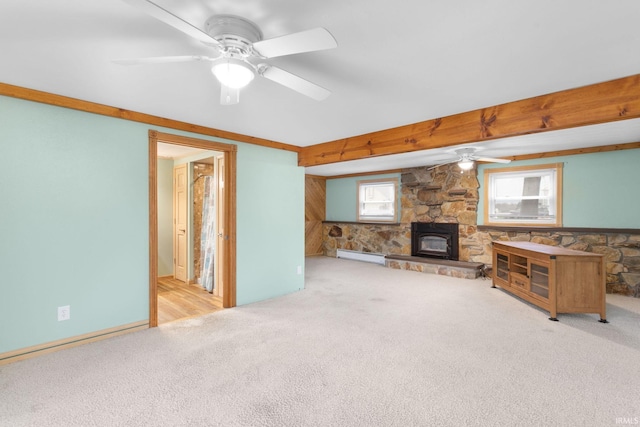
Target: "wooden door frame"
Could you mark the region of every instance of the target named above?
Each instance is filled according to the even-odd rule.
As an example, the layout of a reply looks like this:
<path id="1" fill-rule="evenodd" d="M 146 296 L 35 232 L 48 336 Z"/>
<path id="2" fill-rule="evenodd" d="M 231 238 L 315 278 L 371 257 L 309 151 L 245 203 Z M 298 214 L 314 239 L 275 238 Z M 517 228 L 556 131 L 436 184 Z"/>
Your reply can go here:
<path id="1" fill-rule="evenodd" d="M 236 307 L 236 170 L 237 146 L 235 145 L 159 132 L 154 130 L 149 130 L 149 148 L 148 152 L 149 170 L 149 327 L 156 327 L 158 323 L 157 287 L 158 273 L 158 216 L 157 183 L 157 148 L 158 142 L 162 142 L 207 150 L 223 152 L 225 164 L 225 185 L 224 208 L 225 212 L 224 225 L 227 234 L 221 252 L 223 256 L 223 308 Z"/>

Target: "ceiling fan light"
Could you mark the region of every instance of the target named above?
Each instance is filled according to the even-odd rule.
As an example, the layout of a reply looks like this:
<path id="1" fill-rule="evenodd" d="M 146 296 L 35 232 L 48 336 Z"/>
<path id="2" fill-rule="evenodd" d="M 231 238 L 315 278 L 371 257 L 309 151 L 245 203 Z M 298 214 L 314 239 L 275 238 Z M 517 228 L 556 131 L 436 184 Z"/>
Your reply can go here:
<path id="1" fill-rule="evenodd" d="M 250 66 L 243 61 L 232 58 L 224 58 L 215 62 L 211 70 L 215 77 L 219 80 L 221 84 L 230 88 L 237 89 L 247 86 L 253 79 L 255 75 Z"/>
<path id="2" fill-rule="evenodd" d="M 473 168 L 474 163 L 473 160 L 463 160 L 459 162 L 458 161 L 458 165 L 463 171 L 467 171 Z"/>

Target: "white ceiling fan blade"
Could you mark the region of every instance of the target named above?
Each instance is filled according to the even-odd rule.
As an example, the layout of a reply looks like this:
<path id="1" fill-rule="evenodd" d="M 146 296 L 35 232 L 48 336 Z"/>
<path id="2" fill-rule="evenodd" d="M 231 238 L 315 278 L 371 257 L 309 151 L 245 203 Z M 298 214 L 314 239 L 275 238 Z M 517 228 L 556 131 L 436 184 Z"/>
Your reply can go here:
<path id="1" fill-rule="evenodd" d="M 504 164 L 512 162 L 510 161 L 512 160 L 498 158 L 482 157 L 476 157 L 478 158 L 474 158 L 474 160 L 481 161 L 496 163 L 504 163 Z"/>
<path id="2" fill-rule="evenodd" d="M 259 65 L 259 73 L 264 77 L 316 100 L 321 101 L 327 98 L 331 93 L 330 91 L 315 84 L 299 77 L 293 74 L 276 67 L 263 64 Z"/>
<path id="3" fill-rule="evenodd" d="M 262 57 L 269 58 L 307 52 L 329 49 L 337 47 L 337 43 L 333 36 L 325 29 L 320 27 L 314 29 L 308 30 L 257 42 L 253 44 L 254 51 Z"/>
<path id="4" fill-rule="evenodd" d="M 432 166 L 427 168 L 427 170 L 432 170 L 438 168 L 438 167 L 453 163 L 455 163 L 459 161 L 459 159 L 455 159 L 455 160 L 448 161 Z"/>
<path id="5" fill-rule="evenodd" d="M 137 65 L 148 64 L 171 63 L 187 62 L 196 61 L 212 61 L 217 59 L 205 56 L 189 55 L 191 56 L 176 56 L 154 57 L 140 58 L 122 59 L 118 59 L 112 60 L 112 62 L 123 65 Z"/>
<path id="6" fill-rule="evenodd" d="M 192 37 L 202 42 L 210 44 L 219 45 L 219 42 L 198 28 L 192 25 L 158 5 L 148 0 L 122 0 L 130 5 L 140 10 Z"/>

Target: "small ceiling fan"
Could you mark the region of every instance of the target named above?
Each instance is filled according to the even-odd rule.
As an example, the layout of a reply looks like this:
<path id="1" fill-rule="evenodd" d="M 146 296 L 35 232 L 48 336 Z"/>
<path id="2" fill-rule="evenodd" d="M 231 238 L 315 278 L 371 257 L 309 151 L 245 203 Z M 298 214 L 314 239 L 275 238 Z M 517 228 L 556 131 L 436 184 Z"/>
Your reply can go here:
<path id="1" fill-rule="evenodd" d="M 458 156 L 458 158 L 438 164 L 428 168 L 427 170 L 431 170 L 447 164 L 457 163 L 462 171 L 466 171 L 472 169 L 475 161 L 481 161 L 495 163 L 510 163 L 512 160 L 497 158 L 483 157 L 479 157 L 475 155 L 475 154 L 478 149 L 474 147 L 464 148 L 456 149 L 455 152 Z"/>
<path id="2" fill-rule="evenodd" d="M 239 90 L 250 83 L 257 74 L 318 101 L 324 100 L 330 95 L 330 91 L 318 85 L 275 66 L 260 62 L 265 59 L 295 54 L 337 48 L 337 42 L 328 30 L 320 27 L 265 40 L 259 27 L 251 21 L 235 15 L 213 15 L 205 23 L 205 32 L 149 0 L 123 0 L 127 3 L 215 49 L 217 54 L 211 57 L 195 55 L 159 57 L 114 60 L 114 62 L 127 65 L 200 61 L 212 61 L 212 72 L 221 83 L 221 105 L 230 105 L 239 103 Z"/>

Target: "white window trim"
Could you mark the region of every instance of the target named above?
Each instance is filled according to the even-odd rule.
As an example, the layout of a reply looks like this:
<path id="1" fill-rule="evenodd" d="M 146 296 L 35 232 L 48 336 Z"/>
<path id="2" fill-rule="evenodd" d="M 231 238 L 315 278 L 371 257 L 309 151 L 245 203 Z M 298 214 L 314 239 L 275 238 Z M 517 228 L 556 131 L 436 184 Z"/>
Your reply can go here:
<path id="1" fill-rule="evenodd" d="M 506 168 L 489 168 L 484 170 L 484 225 L 510 226 L 545 227 L 562 227 L 562 189 L 563 163 L 555 163 L 553 164 L 546 164 L 516 167 Z M 491 219 L 490 211 L 493 204 L 493 200 L 491 196 L 492 186 L 492 178 L 500 174 L 520 174 L 550 169 L 555 169 L 555 195 L 550 197 L 550 201 L 555 201 L 554 205 L 556 214 L 554 222 L 546 221 L 527 220 L 519 219 L 511 221 L 506 220 L 498 221 Z M 529 197 L 523 196 L 521 200 L 540 198 L 538 197 Z"/>
<path id="2" fill-rule="evenodd" d="M 379 178 L 381 179 L 359 180 L 356 183 L 356 217 L 358 222 L 394 223 L 397 223 L 398 213 L 398 178 Z M 394 188 L 394 198 L 393 203 L 394 209 L 394 213 L 392 217 L 378 217 L 361 215 L 360 204 L 361 206 L 360 197 L 360 188 L 362 184 L 383 184 L 385 183 L 392 183 Z"/>

